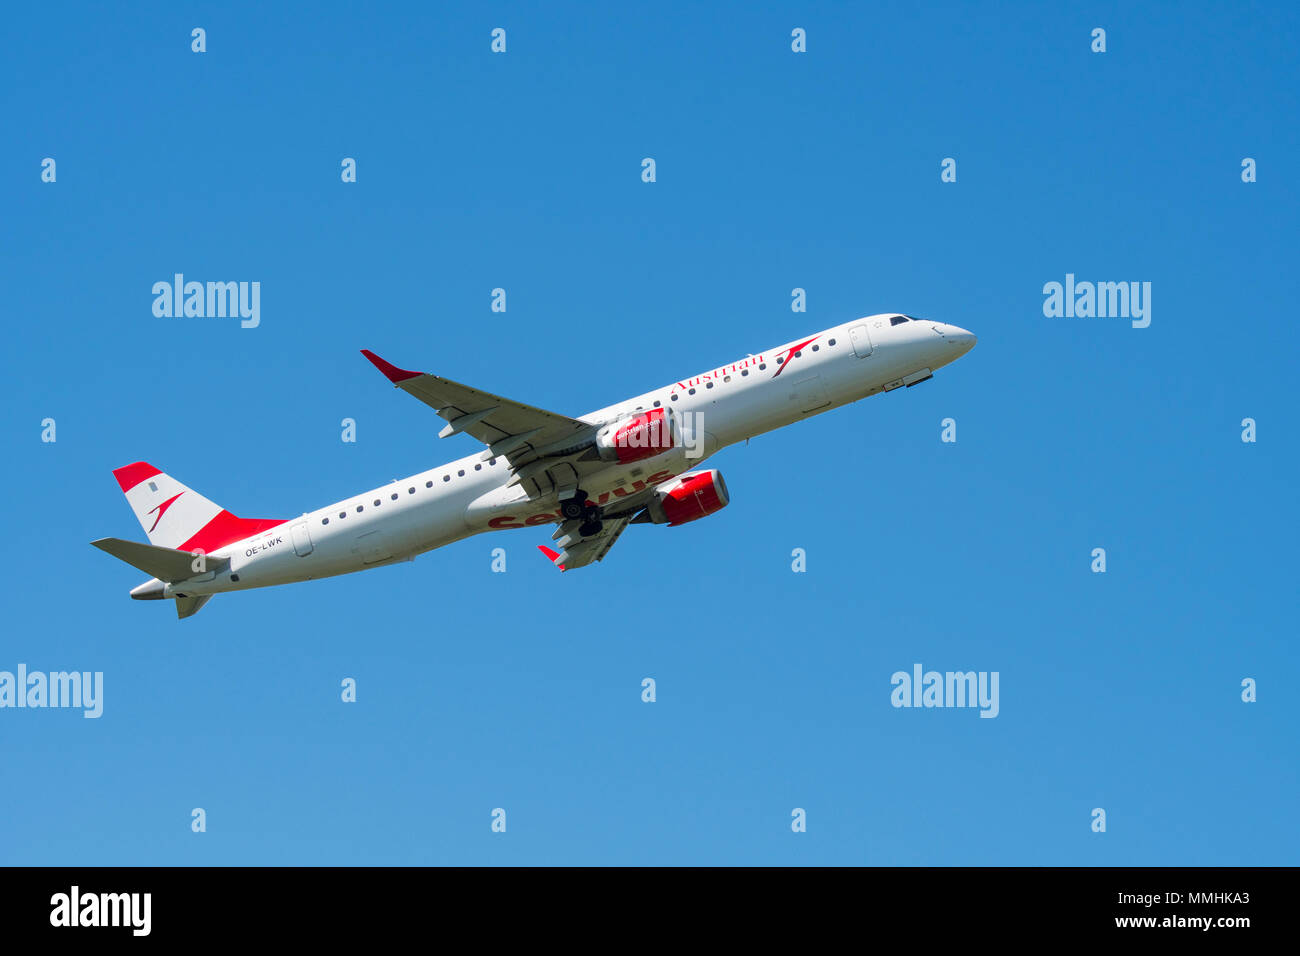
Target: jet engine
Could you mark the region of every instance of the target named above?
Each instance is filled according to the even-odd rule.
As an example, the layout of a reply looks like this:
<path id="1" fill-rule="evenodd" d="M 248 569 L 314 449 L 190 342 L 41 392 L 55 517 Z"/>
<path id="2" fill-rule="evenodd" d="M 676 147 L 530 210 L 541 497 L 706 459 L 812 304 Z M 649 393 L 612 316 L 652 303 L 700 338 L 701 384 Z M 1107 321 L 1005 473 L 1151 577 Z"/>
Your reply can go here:
<path id="1" fill-rule="evenodd" d="M 688 473 L 656 489 L 644 513 L 646 520 L 658 524 L 680 525 L 716 513 L 729 503 L 729 494 L 720 472 L 715 469 Z"/>
<path id="2" fill-rule="evenodd" d="M 596 448 L 601 461 L 624 464 L 632 463 L 658 455 L 674 447 L 675 443 L 671 418 L 664 408 L 654 408 L 624 421 L 605 426 L 597 433 Z"/>

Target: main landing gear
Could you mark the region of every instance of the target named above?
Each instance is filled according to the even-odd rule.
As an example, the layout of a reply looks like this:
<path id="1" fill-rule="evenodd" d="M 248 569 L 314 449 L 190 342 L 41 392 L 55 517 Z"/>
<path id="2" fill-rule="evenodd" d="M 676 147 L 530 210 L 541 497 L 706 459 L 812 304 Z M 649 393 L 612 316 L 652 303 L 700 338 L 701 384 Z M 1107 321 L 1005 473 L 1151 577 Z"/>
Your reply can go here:
<path id="1" fill-rule="evenodd" d="M 601 510 L 598 506 L 587 504 L 587 493 L 579 488 L 572 496 L 564 499 L 560 503 L 560 513 L 565 520 L 573 520 L 582 519 L 582 523 L 577 530 L 582 537 L 590 537 L 599 534 L 603 527 L 601 519 Z"/>
<path id="2" fill-rule="evenodd" d="M 587 493 L 579 488 L 571 496 L 560 501 L 560 513 L 567 520 L 572 520 L 582 517 L 586 509 Z"/>

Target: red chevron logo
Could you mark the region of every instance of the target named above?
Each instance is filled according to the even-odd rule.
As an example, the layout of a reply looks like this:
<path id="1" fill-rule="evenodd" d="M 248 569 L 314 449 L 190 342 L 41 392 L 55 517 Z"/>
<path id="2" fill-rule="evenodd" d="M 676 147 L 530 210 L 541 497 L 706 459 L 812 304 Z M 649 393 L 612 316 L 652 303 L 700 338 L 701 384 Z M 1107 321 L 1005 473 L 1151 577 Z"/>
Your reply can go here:
<path id="1" fill-rule="evenodd" d="M 152 527 L 150 527 L 146 533 L 151 534 L 163 516 L 170 507 L 184 492 L 184 490 L 149 511 L 147 514 L 151 514 L 156 511 L 158 514 Z"/>
<path id="2" fill-rule="evenodd" d="M 784 359 L 773 378 L 778 377 L 789 365 L 792 358 L 796 352 L 800 351 L 821 336 L 817 335 L 807 340 L 788 349 Z"/>

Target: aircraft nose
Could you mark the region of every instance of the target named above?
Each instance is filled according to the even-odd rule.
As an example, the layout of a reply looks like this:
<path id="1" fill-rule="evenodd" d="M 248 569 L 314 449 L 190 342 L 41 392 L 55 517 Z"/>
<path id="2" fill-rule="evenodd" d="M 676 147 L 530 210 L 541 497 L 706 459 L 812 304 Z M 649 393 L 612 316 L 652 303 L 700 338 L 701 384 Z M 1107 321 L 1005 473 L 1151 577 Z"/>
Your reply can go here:
<path id="1" fill-rule="evenodd" d="M 959 327 L 949 325 L 944 327 L 944 338 L 953 345 L 959 347 L 962 355 L 971 350 L 977 344 L 977 337 L 971 332 Z"/>

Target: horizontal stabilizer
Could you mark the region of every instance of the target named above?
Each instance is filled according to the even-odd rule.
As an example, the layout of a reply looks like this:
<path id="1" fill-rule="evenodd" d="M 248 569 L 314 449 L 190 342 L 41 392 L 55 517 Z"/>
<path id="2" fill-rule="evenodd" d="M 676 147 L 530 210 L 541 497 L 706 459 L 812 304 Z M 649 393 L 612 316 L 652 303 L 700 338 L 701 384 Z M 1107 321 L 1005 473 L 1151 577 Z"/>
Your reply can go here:
<path id="1" fill-rule="evenodd" d="M 192 564 L 197 557 L 189 552 L 115 538 L 104 538 L 91 542 L 94 546 L 142 571 L 168 583 L 186 580 L 197 575 Z M 205 555 L 206 571 L 221 571 L 229 565 L 229 558 L 216 558 Z"/>

